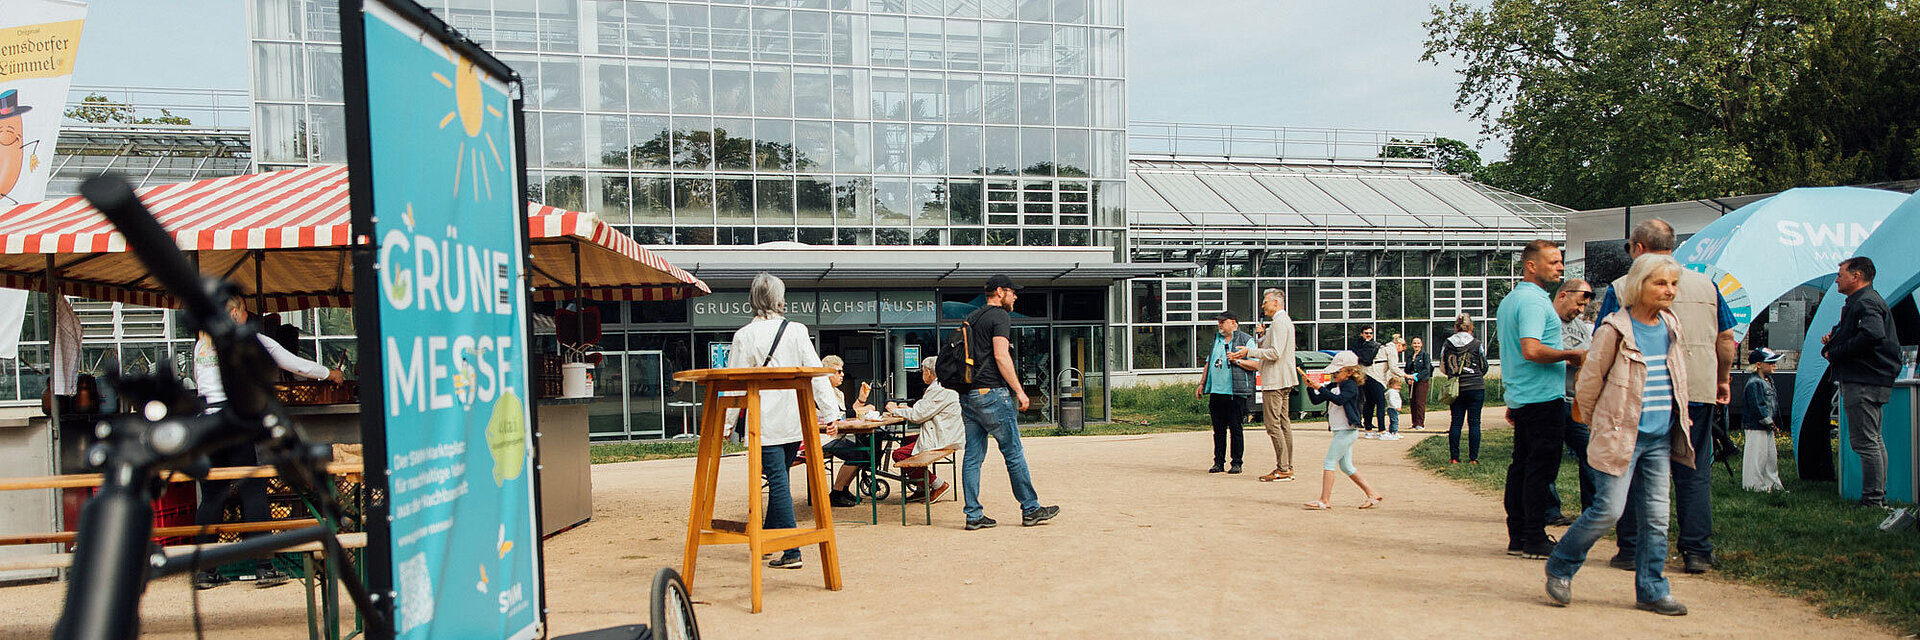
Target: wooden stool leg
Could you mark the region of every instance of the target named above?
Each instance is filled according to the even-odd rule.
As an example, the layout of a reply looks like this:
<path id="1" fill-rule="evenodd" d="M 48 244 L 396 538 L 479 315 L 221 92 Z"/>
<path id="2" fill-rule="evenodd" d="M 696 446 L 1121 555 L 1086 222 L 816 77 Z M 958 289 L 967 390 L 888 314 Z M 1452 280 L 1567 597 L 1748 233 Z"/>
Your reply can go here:
<path id="1" fill-rule="evenodd" d="M 760 490 L 764 480 L 759 385 L 750 383 L 747 389 L 746 404 L 749 471 L 747 475 L 748 481 L 749 511 L 746 532 L 749 547 L 751 606 L 752 614 L 762 611 L 762 583 L 764 568 L 764 504 L 760 497 Z M 776 499 L 769 493 L 767 500 Z"/>
<path id="2" fill-rule="evenodd" d="M 709 385 L 706 401 L 707 414 L 702 417 L 693 492 L 688 523 L 688 535 L 683 558 L 682 577 L 690 594 L 693 584 L 701 532 L 710 527 L 723 437 L 722 431 L 725 423 L 725 409 L 718 405 L 717 385 Z"/>
<path id="3" fill-rule="evenodd" d="M 818 429 L 813 426 L 817 421 L 817 411 L 811 391 L 811 380 L 795 390 L 798 397 L 799 411 L 802 422 L 802 441 L 807 449 L 809 488 L 814 514 L 815 528 L 826 532 L 825 540 L 817 545 L 822 567 L 824 581 L 828 590 L 841 590 L 841 582 L 831 506 L 827 493 L 828 488 L 824 454 L 820 446 Z"/>

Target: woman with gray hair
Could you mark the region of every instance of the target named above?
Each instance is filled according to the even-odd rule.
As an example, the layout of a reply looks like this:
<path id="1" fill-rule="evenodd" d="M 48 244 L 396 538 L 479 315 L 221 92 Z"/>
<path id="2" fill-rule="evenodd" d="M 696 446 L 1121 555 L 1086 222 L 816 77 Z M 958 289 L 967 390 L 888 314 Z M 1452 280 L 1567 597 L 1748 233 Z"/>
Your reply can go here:
<path id="1" fill-rule="evenodd" d="M 817 423 L 832 420 L 827 414 L 839 406 L 834 390 L 825 377 L 814 377 L 812 383 L 816 416 L 804 422 L 798 415 L 799 399 L 793 390 L 761 390 L 760 411 L 762 473 L 767 483 L 768 499 L 763 525 L 766 529 L 788 529 L 796 526 L 788 469 L 799 452 L 804 429 L 817 428 Z M 806 326 L 783 317 L 785 288 L 781 279 L 761 271 L 750 285 L 749 303 L 755 318 L 734 334 L 727 364 L 729 368 L 752 367 L 821 367 L 822 363 L 811 341 Z M 768 567 L 797 569 L 803 566 L 799 549 L 789 549 L 780 556 L 769 561 Z M 736 424 L 736 411 L 730 409 L 727 424 Z"/>
<path id="2" fill-rule="evenodd" d="M 1687 412 L 1689 372 L 1684 358 L 1677 357 L 1682 330 L 1672 309 L 1683 267 L 1669 255 L 1649 253 L 1636 258 L 1617 291 L 1625 306 L 1603 318 L 1594 332 L 1587 358 L 1578 375 L 1572 420 L 1589 425 L 1588 460 L 1597 473 L 1595 499 L 1554 546 L 1546 565 L 1546 592 L 1553 604 L 1565 606 L 1572 602 L 1571 581 L 1595 543 L 1620 520 L 1631 503 L 1636 520 L 1623 526 L 1622 534 L 1636 530 L 1640 542 L 1634 559 L 1636 607 L 1664 615 L 1685 615 L 1688 609 L 1674 599 L 1664 575 L 1673 466 L 1694 466 Z"/>

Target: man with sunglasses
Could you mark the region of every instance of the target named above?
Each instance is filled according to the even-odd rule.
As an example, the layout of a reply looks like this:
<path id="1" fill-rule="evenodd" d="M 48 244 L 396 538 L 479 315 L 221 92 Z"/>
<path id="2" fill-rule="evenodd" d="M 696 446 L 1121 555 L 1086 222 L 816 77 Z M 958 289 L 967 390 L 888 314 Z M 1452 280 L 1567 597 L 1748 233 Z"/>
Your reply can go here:
<path id="1" fill-rule="evenodd" d="M 1554 307 L 1562 321 L 1562 348 L 1569 350 L 1586 350 L 1591 342 L 1593 326 L 1580 317 L 1594 298 L 1593 287 L 1583 279 L 1569 278 L 1563 281 L 1554 298 Z M 1579 465 L 1580 511 L 1591 506 L 1596 495 L 1595 470 L 1588 464 L 1587 453 L 1589 434 L 1587 425 L 1572 421 L 1569 416 L 1566 428 L 1562 431 L 1566 447 L 1572 451 Z M 1550 507 L 1547 512 L 1548 525 L 1559 526 L 1571 525 L 1578 513 L 1569 516 L 1562 510 L 1559 496 L 1550 484 L 1548 491 Z M 1568 397 L 1572 399 L 1580 365 L 1569 363 L 1566 376 Z"/>

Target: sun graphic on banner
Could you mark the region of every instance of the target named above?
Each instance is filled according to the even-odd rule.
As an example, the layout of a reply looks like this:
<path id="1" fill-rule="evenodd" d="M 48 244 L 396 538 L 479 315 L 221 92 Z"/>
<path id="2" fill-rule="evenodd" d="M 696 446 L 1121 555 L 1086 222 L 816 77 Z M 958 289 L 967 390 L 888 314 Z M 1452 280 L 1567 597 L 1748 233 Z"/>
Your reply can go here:
<path id="1" fill-rule="evenodd" d="M 431 76 L 441 84 L 453 90 L 455 107 L 440 120 L 438 128 L 445 129 L 457 119 L 468 140 L 462 140 L 457 154 L 454 175 L 454 196 L 459 196 L 463 177 L 470 182 L 469 190 L 478 202 L 483 192 L 491 199 L 492 170 L 497 169 L 504 172 L 505 168 L 496 142 L 489 133 L 481 133 L 487 115 L 501 119 L 505 115 L 492 105 L 485 104 L 481 78 L 472 61 L 448 51 L 455 64 L 452 80 L 437 71 Z M 493 169 L 486 167 L 488 158 L 492 161 Z M 484 156 L 480 141 L 484 141 Z"/>

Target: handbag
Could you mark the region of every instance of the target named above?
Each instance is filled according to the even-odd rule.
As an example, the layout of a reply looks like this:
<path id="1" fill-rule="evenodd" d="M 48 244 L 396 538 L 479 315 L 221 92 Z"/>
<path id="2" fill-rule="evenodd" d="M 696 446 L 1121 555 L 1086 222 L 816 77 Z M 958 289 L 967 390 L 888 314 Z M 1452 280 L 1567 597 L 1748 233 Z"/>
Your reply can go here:
<path id="1" fill-rule="evenodd" d="M 1460 396 L 1459 379 L 1457 376 L 1449 376 L 1441 375 L 1442 380 L 1439 385 L 1440 403 L 1445 404 L 1451 404 Z"/>

